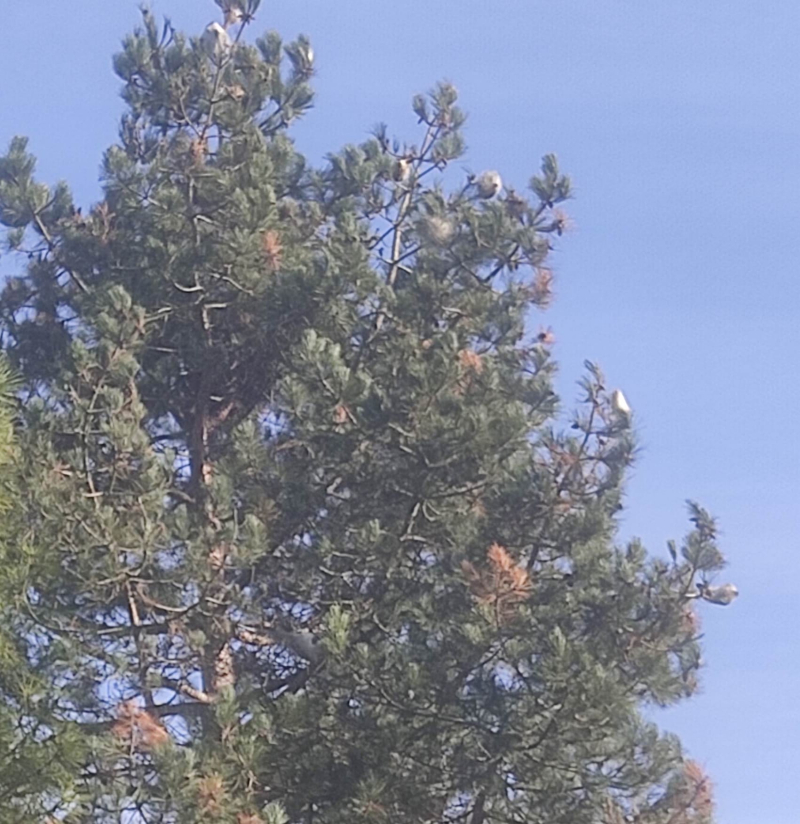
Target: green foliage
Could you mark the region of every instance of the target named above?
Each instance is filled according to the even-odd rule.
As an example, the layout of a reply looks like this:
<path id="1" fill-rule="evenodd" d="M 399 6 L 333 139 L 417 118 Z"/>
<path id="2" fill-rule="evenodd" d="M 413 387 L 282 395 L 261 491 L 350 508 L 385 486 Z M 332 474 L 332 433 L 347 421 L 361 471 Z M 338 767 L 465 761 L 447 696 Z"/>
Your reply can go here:
<path id="1" fill-rule="evenodd" d="M 699 660 L 693 586 L 722 566 L 712 519 L 693 504 L 694 529 L 668 565 L 636 543 L 614 545 L 624 475 L 636 451 L 630 421 L 614 413 L 602 373 L 588 363 L 581 408 L 566 432 L 557 426 L 548 335 L 530 336 L 525 323 L 552 298 L 547 256 L 567 222 L 556 206 L 570 196 L 570 183 L 548 154 L 526 198 L 510 189 L 488 198 L 472 177 L 450 192 L 440 173 L 463 153 L 463 117 L 449 83 L 413 101 L 422 134 L 416 144 L 393 141 L 384 125 L 366 142 L 331 155 L 322 169 L 311 168 L 288 137 L 288 127 L 312 106 L 313 51 L 304 36 L 285 46 L 275 32 L 210 57 L 202 39 L 187 38 L 147 14 L 114 62 L 127 106 L 118 140 L 103 157 L 103 199 L 85 215 L 73 207 L 67 187 L 39 184 L 25 141 L 17 138 L 0 162 L 0 213 L 10 248 L 28 256 L 25 271 L 6 282 L 0 301 L 3 347 L 21 378 L 16 451 L 4 468 L 14 509 L 2 539 L 4 628 L 0 641 L 0 683 L 8 704 L 0 720 L 3 821 L 52 815 L 67 822 L 395 822 L 498 821 L 666 824 L 710 821 L 707 779 L 641 713 L 642 706 L 671 704 L 694 693 Z M 258 4 L 220 1 L 228 16 L 249 24 Z M 0 447 L 11 449 L 7 422 Z"/>
<path id="2" fill-rule="evenodd" d="M 15 392 L 19 387 L 19 382 L 4 357 L 0 362 L 0 466 L 4 465 L 11 457 L 13 448 L 13 409 L 15 397 Z"/>
<path id="3" fill-rule="evenodd" d="M 0 361 L 0 516 L 0 567 L 9 572 L 0 579 L 0 820 L 10 823 L 39 820 L 56 804 L 55 799 L 70 798 L 75 779 L 80 770 L 85 749 L 80 740 L 79 730 L 65 727 L 53 711 L 53 703 L 48 695 L 52 690 L 42 668 L 28 656 L 28 646 L 35 639 L 23 637 L 25 627 L 19 616 L 18 586 L 24 572 L 24 553 L 15 552 L 12 542 L 17 531 L 15 486 L 9 482 L 17 455 L 14 440 L 13 416 L 18 379 L 3 357 Z"/>

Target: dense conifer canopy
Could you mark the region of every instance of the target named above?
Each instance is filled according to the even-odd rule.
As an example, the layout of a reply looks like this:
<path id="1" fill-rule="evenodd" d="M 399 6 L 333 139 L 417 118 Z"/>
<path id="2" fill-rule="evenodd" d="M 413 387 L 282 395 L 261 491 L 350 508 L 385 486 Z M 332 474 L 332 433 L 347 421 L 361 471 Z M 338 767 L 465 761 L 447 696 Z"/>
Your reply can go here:
<path id="1" fill-rule="evenodd" d="M 463 153 L 463 115 L 447 83 L 412 101 L 420 132 L 403 143 L 382 127 L 363 145 L 345 147 L 316 169 L 294 147 L 290 126 L 311 109 L 314 57 L 304 36 L 285 45 L 275 32 L 251 38 L 256 3 L 223 3 L 226 28 L 189 38 L 147 14 L 114 60 L 126 105 L 118 141 L 103 156 L 102 200 L 82 213 L 65 186 L 39 183 L 24 139 L 16 139 L 0 161 L 0 213 L 10 253 L 24 262 L 0 296 L 1 341 L 20 386 L 1 375 L 7 417 L 0 430 L 3 505 L 0 653 L 0 818 L 4 822 L 220 822 L 620 824 L 707 824 L 713 816 L 708 778 L 641 713 L 692 695 L 700 662 L 695 588 L 723 566 L 710 516 L 692 505 L 693 529 L 669 562 L 649 556 L 638 542 L 614 543 L 625 474 L 635 452 L 632 415 L 615 402 L 598 368 L 587 364 L 579 413 L 564 425 L 557 420 L 550 332 L 535 332 L 552 292 L 548 253 L 565 226 L 570 183 L 549 154 L 523 194 L 491 171 L 446 188 L 441 173 Z"/>

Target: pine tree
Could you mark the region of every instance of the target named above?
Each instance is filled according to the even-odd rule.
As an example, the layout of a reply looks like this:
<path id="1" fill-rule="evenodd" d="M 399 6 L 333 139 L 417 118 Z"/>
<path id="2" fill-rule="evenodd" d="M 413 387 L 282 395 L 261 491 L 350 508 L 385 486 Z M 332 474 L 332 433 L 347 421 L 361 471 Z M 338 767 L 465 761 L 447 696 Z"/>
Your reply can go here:
<path id="1" fill-rule="evenodd" d="M 566 431 L 557 422 L 549 332 L 530 334 L 525 323 L 552 299 L 548 254 L 567 222 L 558 205 L 570 197 L 570 182 L 549 154 L 524 197 L 487 171 L 449 192 L 440 173 L 463 153 L 463 115 L 448 83 L 412 101 L 421 129 L 417 143 L 400 143 L 382 126 L 368 142 L 331 154 L 321 170 L 308 165 L 289 137 L 289 128 L 312 104 L 313 51 L 306 37 L 284 45 L 276 33 L 245 41 L 258 2 L 222 2 L 226 22 L 191 40 L 148 14 L 114 61 L 127 108 L 117 141 L 103 157 L 102 200 L 83 215 L 64 184 L 39 184 L 25 140 L 17 138 L 0 162 L 0 213 L 10 250 L 27 256 L 26 270 L 6 282 L 0 303 L 4 349 L 23 381 L 17 456 L 12 465 L 15 510 L 4 545 L 9 641 L 21 658 L 2 668 L 35 667 L 23 712 L 49 732 L 37 744 L 69 743 L 69 780 L 9 790 L 13 805 L 35 804 L 66 822 L 466 822 L 706 824 L 713 814 L 708 778 L 641 713 L 693 694 L 700 660 L 695 589 L 723 565 L 711 517 L 692 504 L 693 529 L 669 563 L 649 556 L 639 542 L 614 543 L 625 474 L 635 454 L 634 430 L 595 365 L 587 364 L 581 408 Z"/>

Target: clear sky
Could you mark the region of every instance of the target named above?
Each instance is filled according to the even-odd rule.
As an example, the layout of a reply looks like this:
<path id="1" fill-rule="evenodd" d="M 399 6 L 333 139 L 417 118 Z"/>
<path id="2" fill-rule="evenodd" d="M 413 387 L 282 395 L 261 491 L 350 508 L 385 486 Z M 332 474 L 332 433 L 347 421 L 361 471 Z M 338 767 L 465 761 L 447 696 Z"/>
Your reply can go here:
<path id="1" fill-rule="evenodd" d="M 800 227 L 800 4 L 795 0 L 559 0 L 264 0 L 256 29 L 275 28 L 287 37 L 306 32 L 313 41 L 318 68 L 316 109 L 296 133 L 299 146 L 316 159 L 345 143 L 362 141 L 375 122 L 384 121 L 400 136 L 414 137 L 410 98 L 442 78 L 455 82 L 468 115 L 469 165 L 474 170 L 492 167 L 521 189 L 545 152 L 554 151 L 575 182 L 576 198 L 568 208 L 577 225 L 554 259 L 558 301 L 543 320 L 556 331 L 561 394 L 571 406 L 585 357 L 598 361 L 635 409 L 644 449 L 631 481 L 622 535 L 638 534 L 656 552 L 687 530 L 684 499 L 694 497 L 719 517 L 730 567 L 726 574 L 743 592 L 733 607 L 704 609 L 707 665 L 702 694 L 689 704 L 660 716 L 716 780 L 720 824 L 798 824 L 800 743 L 800 663 L 796 601 L 800 571 L 800 448 L 795 423 L 800 407 Z M 67 178 L 84 206 L 96 198 L 100 153 L 114 139 L 121 105 L 109 58 L 138 17 L 136 0 L 30 0 L 2 3 L 3 47 L 0 51 L 0 145 L 16 133 L 29 135 L 43 181 Z M 156 0 L 154 11 L 195 34 L 218 14 L 212 0 Z"/>

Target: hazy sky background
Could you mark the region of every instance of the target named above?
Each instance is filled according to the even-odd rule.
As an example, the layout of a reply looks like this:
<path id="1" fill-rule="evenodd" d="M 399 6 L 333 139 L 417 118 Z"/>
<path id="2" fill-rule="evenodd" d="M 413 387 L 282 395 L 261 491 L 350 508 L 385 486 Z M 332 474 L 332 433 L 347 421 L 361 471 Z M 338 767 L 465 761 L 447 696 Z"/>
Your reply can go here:
<path id="1" fill-rule="evenodd" d="M 522 189 L 545 152 L 554 151 L 575 182 L 576 198 L 567 208 L 577 224 L 554 258 L 558 301 L 542 322 L 554 327 L 561 370 L 559 390 L 570 408 L 585 358 L 599 361 L 612 384 L 623 387 L 636 413 L 644 449 L 630 484 L 621 537 L 639 534 L 654 551 L 687 531 L 684 499 L 696 498 L 719 517 L 730 567 L 722 577 L 737 582 L 743 595 L 732 607 L 703 609 L 707 663 L 703 692 L 693 703 L 660 716 L 716 780 L 720 824 L 797 824 L 800 805 L 800 730 L 797 583 L 800 572 L 800 448 L 796 431 L 800 345 L 800 57 L 800 4 L 795 0 L 559 0 L 395 0 L 264 0 L 255 29 L 277 28 L 287 39 L 303 31 L 312 38 L 318 67 L 316 109 L 294 134 L 312 158 L 364 138 L 375 123 L 384 120 L 399 137 L 416 138 L 410 98 L 442 78 L 454 81 L 468 114 L 469 168 L 498 168 L 507 181 Z M 110 60 L 124 34 L 139 20 L 136 0 L 30 0 L 3 4 L 3 47 L 0 52 L 0 146 L 17 133 L 30 136 L 43 182 L 67 178 L 84 207 L 97 198 L 100 153 L 115 137 L 121 103 Z M 218 15 L 212 0 L 157 0 L 153 11 L 194 34 Z M 14 265 L 3 259 L 0 274 Z"/>

